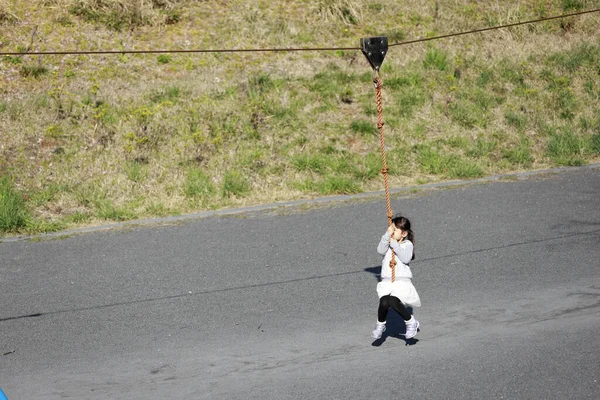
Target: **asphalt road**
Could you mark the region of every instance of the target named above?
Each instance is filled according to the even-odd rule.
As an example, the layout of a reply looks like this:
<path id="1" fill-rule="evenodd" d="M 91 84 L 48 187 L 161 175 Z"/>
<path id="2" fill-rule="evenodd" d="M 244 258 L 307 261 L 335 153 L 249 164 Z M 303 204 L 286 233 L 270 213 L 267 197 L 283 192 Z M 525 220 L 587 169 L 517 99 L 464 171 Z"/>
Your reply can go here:
<path id="1" fill-rule="evenodd" d="M 9 399 L 405 399 L 599 399 L 600 395 L 600 173 L 599 167 L 563 170 L 519 179 L 416 192 L 393 198 L 393 208 L 411 218 L 416 236 L 416 259 L 411 265 L 423 306 L 414 310 L 422 328 L 415 341 L 405 342 L 400 318 L 391 312 L 385 337 L 374 343 L 370 338 L 378 302 L 375 289 L 381 259 L 375 248 L 387 224 L 383 198 L 189 220 L 165 226 L 135 227 L 34 242 L 25 240 L 0 243 L 0 386 Z"/>

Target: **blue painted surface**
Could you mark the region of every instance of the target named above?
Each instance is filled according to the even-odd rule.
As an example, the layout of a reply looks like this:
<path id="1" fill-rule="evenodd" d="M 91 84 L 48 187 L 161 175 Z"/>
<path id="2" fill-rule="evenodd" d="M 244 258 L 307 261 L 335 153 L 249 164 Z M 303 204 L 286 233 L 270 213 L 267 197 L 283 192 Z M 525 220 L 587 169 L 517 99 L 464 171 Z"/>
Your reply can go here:
<path id="1" fill-rule="evenodd" d="M 1 388 L 0 390 L 0 400 L 8 400 L 3 391 L 2 390 Z"/>

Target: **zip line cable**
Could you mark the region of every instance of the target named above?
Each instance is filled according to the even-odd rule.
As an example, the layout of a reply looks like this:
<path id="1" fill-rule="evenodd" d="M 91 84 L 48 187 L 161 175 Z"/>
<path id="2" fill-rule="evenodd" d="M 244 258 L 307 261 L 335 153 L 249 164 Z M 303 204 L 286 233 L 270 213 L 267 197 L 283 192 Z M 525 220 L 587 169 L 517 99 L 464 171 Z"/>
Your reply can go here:
<path id="1" fill-rule="evenodd" d="M 312 51 L 329 51 L 352 50 L 361 50 L 361 47 L 317 47 L 315 48 L 275 48 L 253 49 L 206 49 L 184 50 L 111 50 L 89 51 L 58 51 L 36 52 L 0 52 L 0 56 L 32 56 L 55 55 L 91 55 L 114 54 L 145 54 L 190 53 L 231 53 L 254 52 L 289 52 Z M 485 28 L 476 29 L 467 31 L 447 34 L 433 37 L 417 39 L 390 44 L 389 47 L 406 45 L 470 34 L 502 29 L 517 26 L 542 22 L 552 20 L 565 18 L 598 12 L 600 8 L 589 10 L 537 19 Z"/>
<path id="2" fill-rule="evenodd" d="M 574 13 L 548 17 L 535 20 L 531 20 L 527 21 L 508 24 L 492 27 L 476 29 L 468 31 L 448 34 L 429 38 L 425 38 L 413 40 L 405 41 L 389 45 L 389 47 L 412 44 L 420 42 L 435 40 L 464 35 L 506 28 L 522 25 L 529 24 L 537 23 L 545 21 L 565 18 L 573 16 L 577 16 L 590 13 L 599 12 L 600 9 L 595 9 Z"/>

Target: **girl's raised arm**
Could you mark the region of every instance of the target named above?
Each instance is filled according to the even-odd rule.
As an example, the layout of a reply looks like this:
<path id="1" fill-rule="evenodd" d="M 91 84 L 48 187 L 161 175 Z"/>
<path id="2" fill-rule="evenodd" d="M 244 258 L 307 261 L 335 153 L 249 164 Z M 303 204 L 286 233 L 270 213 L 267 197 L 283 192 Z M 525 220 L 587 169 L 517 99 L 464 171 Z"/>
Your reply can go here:
<path id="1" fill-rule="evenodd" d="M 391 236 L 389 232 L 387 232 L 382 236 L 377 248 L 378 253 L 384 256 L 389 248 L 390 242 L 390 238 Z"/>
<path id="2" fill-rule="evenodd" d="M 396 242 L 398 241 L 393 241 L 390 245 L 394 251 L 396 255 L 400 260 L 404 264 L 408 264 L 412 259 L 414 247 L 413 243 L 409 240 L 406 240 L 400 243 Z"/>

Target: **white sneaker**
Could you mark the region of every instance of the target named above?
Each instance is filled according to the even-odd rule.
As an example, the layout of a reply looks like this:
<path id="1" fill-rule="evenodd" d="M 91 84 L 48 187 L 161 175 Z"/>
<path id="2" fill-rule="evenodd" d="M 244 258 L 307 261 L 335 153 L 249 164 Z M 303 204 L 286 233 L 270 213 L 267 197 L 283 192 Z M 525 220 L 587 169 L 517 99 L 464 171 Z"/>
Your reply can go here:
<path id="1" fill-rule="evenodd" d="M 411 316 L 411 320 L 405 321 L 406 327 L 405 339 L 410 339 L 414 337 L 417 333 L 419 326 L 419 322 L 413 317 L 415 316 Z"/>
<path id="2" fill-rule="evenodd" d="M 380 339 L 383 333 L 386 329 L 386 323 L 384 322 L 380 322 L 378 321 L 374 329 L 371 334 L 371 337 L 375 340 Z"/>

